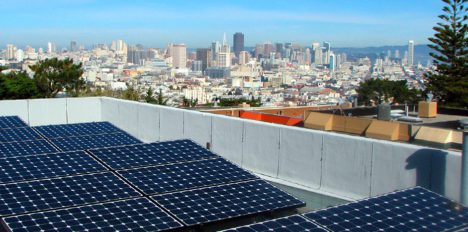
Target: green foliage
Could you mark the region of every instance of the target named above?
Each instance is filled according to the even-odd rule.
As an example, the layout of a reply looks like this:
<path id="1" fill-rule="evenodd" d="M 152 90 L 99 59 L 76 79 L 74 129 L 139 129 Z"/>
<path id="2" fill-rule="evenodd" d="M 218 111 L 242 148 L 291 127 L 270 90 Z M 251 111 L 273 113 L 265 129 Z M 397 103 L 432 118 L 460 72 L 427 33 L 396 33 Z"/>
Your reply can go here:
<path id="1" fill-rule="evenodd" d="M 386 102 L 387 103 L 405 103 L 414 104 L 422 99 L 420 91 L 415 89 L 408 89 L 406 80 L 398 81 L 392 81 L 384 79 L 370 79 L 360 84 L 362 85 L 357 89 L 358 95 L 358 101 L 366 105 L 378 104 Z"/>
<path id="2" fill-rule="evenodd" d="M 24 72 L 15 73 L 17 72 L 12 72 L 8 74 L 0 74 L 0 99 L 25 99 L 34 98 L 38 96 L 38 91 L 36 87 L 35 82 Z"/>
<path id="3" fill-rule="evenodd" d="M 431 55 L 435 60 L 435 64 L 437 68 L 435 72 L 430 72 L 426 74 L 426 88 L 433 93 L 435 98 L 445 105 L 464 106 L 468 106 L 468 51 L 467 47 L 468 43 L 468 39 L 466 35 L 468 31 L 468 27 L 467 22 L 468 18 L 466 4 L 467 0 L 442 0 L 447 5 L 442 8 L 444 14 L 438 16 L 442 21 L 432 28 L 436 32 L 434 37 L 428 39 L 434 44 L 429 45 L 434 51 Z"/>
<path id="4" fill-rule="evenodd" d="M 167 105 L 167 103 L 169 99 L 170 98 L 166 98 L 163 94 L 161 89 L 160 88 L 157 96 L 157 103 L 155 104 L 162 105 Z"/>
<path id="5" fill-rule="evenodd" d="M 83 73 L 82 65 L 81 63 L 77 65 L 73 63 L 73 60 L 69 58 L 62 60 L 55 58 L 43 60 L 34 65 L 30 66 L 31 70 L 34 71 L 34 79 L 41 97 L 51 98 L 56 96 L 61 91 L 65 90 L 69 96 L 78 96 L 80 92 L 85 86 L 85 82 L 81 77 Z"/>
<path id="6" fill-rule="evenodd" d="M 184 107 L 188 107 L 192 108 L 195 107 L 198 103 L 198 99 L 189 99 L 185 97 L 184 96 L 182 100 L 182 104 Z"/>
<path id="7" fill-rule="evenodd" d="M 126 90 L 122 92 L 122 98 L 128 100 L 139 101 L 140 99 L 140 95 L 138 91 L 132 86 L 128 86 Z"/>
<path id="8" fill-rule="evenodd" d="M 154 96 L 154 92 L 151 87 L 150 87 L 146 93 L 145 100 L 145 102 L 153 104 L 157 104 L 157 100 L 158 99 L 154 98 L 153 94 Z"/>
<path id="9" fill-rule="evenodd" d="M 225 107 L 229 107 L 236 106 L 236 107 L 241 104 L 245 102 L 245 103 L 250 105 L 252 107 L 257 107 L 261 106 L 261 100 L 260 98 L 256 99 L 252 97 L 250 100 L 243 98 L 239 99 L 221 98 L 219 104 L 219 106 Z"/>

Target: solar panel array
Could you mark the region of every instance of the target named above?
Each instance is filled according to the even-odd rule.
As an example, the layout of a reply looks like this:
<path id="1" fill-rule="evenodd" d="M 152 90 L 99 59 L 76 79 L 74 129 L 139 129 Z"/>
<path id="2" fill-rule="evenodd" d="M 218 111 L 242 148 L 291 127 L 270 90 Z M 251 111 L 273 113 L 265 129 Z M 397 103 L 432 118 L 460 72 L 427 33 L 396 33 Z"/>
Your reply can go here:
<path id="1" fill-rule="evenodd" d="M 171 206 L 167 199 L 163 200 L 159 196 L 169 197 L 169 194 L 183 194 L 190 199 L 199 195 L 187 195 L 195 191 L 210 191 L 214 197 L 203 200 L 212 201 L 207 209 L 217 211 L 216 220 L 198 220 L 203 223 L 255 213 L 300 206 L 304 203 L 264 182 L 252 174 L 227 161 L 189 140 L 182 140 L 145 144 L 107 122 L 26 127 L 7 129 L 0 133 L 0 216 L 10 231 L 82 231 L 87 230 L 122 231 L 145 230 L 150 231 L 172 229 L 190 225 L 183 215 L 177 215 L 162 206 Z M 216 199 L 226 201 L 224 205 L 218 206 Z"/>
<path id="2" fill-rule="evenodd" d="M 306 204 L 189 140 L 180 140 L 145 144 L 109 123 L 103 122 L 43 126 L 30 128 L 17 117 L 0 117 L 0 220 L 7 231 L 160 231 L 206 224 L 234 218 L 279 210 L 296 208 Z M 376 229 L 389 230 L 399 229 L 428 230 L 441 230 L 466 226 L 467 217 L 466 208 L 459 212 L 454 211 L 449 207 L 451 202 L 424 189 L 418 188 L 359 202 L 312 213 L 287 217 L 236 228 L 231 231 L 311 231 Z"/>
<path id="3" fill-rule="evenodd" d="M 28 125 L 22 120 L 17 116 L 0 116 L 0 129 L 12 128 L 23 127 L 28 127 Z"/>

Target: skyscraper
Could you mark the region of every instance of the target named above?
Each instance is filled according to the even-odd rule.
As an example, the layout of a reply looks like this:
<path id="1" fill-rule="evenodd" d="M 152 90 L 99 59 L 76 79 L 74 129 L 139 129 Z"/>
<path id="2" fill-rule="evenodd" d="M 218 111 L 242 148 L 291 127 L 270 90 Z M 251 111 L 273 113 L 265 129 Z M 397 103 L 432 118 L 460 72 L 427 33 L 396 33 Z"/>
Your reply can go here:
<path id="1" fill-rule="evenodd" d="M 223 45 L 222 43 L 219 53 L 218 51 L 216 62 L 217 60 L 217 66 L 220 67 L 230 67 L 231 65 L 231 54 L 230 47 L 227 42 L 226 34 L 224 34 L 223 41 Z"/>
<path id="2" fill-rule="evenodd" d="M 70 45 L 69 51 L 71 52 L 75 52 L 79 49 L 77 47 L 77 43 L 76 41 L 72 41 L 71 40 Z"/>
<path id="3" fill-rule="evenodd" d="M 331 45 L 329 42 L 323 42 L 323 55 L 324 61 L 323 59 L 324 64 L 328 64 L 330 63 L 330 59 Z"/>
<path id="4" fill-rule="evenodd" d="M 47 51 L 48 55 L 49 54 L 55 53 L 56 48 L 54 43 L 50 42 L 48 42 Z"/>
<path id="5" fill-rule="evenodd" d="M 12 44 L 7 44 L 6 59 L 8 60 L 12 60 L 16 58 L 16 54 L 17 48 Z"/>
<path id="6" fill-rule="evenodd" d="M 244 46 L 244 34 L 240 32 L 238 32 L 233 35 L 233 49 L 236 56 L 239 57 L 239 53 L 245 49 Z"/>
<path id="7" fill-rule="evenodd" d="M 197 60 L 202 62 L 201 65 L 201 71 L 205 72 L 204 71 L 210 66 L 212 60 L 211 57 L 211 49 L 207 48 L 198 48 L 196 51 L 196 56 Z"/>
<path id="8" fill-rule="evenodd" d="M 414 41 L 412 40 L 411 39 L 408 43 L 408 66 L 413 66 L 414 64 Z"/>
<path id="9" fill-rule="evenodd" d="M 173 62 L 173 68 L 179 69 L 186 68 L 187 62 L 187 49 L 185 44 L 173 44 L 171 49 Z"/>
<path id="10" fill-rule="evenodd" d="M 322 65 L 323 64 L 322 59 L 322 50 L 320 44 L 321 43 L 313 43 L 312 46 L 314 53 L 314 64 L 318 65 Z"/>
<path id="11" fill-rule="evenodd" d="M 241 51 L 239 55 L 239 64 L 242 65 L 247 64 L 249 61 L 249 53 L 246 51 Z"/>
<path id="12" fill-rule="evenodd" d="M 220 49 L 220 46 L 218 41 L 214 42 L 212 42 L 211 49 L 211 53 L 212 53 L 211 57 L 213 61 L 215 61 L 217 57 L 217 55 Z"/>

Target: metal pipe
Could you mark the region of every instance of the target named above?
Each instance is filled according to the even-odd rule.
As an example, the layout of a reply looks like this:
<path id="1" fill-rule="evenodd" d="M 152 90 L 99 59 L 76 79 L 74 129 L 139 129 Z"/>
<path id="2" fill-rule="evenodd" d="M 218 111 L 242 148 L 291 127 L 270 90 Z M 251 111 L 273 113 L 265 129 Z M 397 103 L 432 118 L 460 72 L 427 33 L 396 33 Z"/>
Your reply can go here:
<path id="1" fill-rule="evenodd" d="M 468 205 L 468 126 L 465 126 L 463 132 L 463 141 L 462 162 L 462 174 L 461 193 L 461 203 L 466 206 Z"/>

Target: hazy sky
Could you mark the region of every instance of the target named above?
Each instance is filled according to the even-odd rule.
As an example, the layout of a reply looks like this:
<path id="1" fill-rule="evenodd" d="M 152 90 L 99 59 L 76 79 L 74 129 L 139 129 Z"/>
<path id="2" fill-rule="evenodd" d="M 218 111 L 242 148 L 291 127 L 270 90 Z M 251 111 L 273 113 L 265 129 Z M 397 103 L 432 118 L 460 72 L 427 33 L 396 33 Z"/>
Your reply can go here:
<path id="1" fill-rule="evenodd" d="M 244 33 L 247 46 L 267 41 L 276 42 L 294 42 L 308 46 L 314 41 L 330 41 L 334 47 L 352 46 L 361 47 L 365 46 L 398 45 L 406 44 L 411 38 L 418 44 L 427 43 L 427 38 L 433 34 L 432 28 L 435 24 L 443 6 L 440 0 L 253 0 L 217 1 L 207 0 L 48 0 L 0 0 L 0 47 L 10 42 L 22 47 L 27 44 L 45 47 L 48 40 L 54 42 L 60 47 L 69 45 L 69 41 L 74 40 L 81 44 L 108 43 L 116 39 L 122 39 L 131 44 L 140 43 L 149 47 L 161 47 L 170 42 L 185 43 L 190 47 L 208 47 L 211 41 L 222 40 L 222 36 L 225 31 L 231 44 L 232 34 L 239 31 Z"/>

